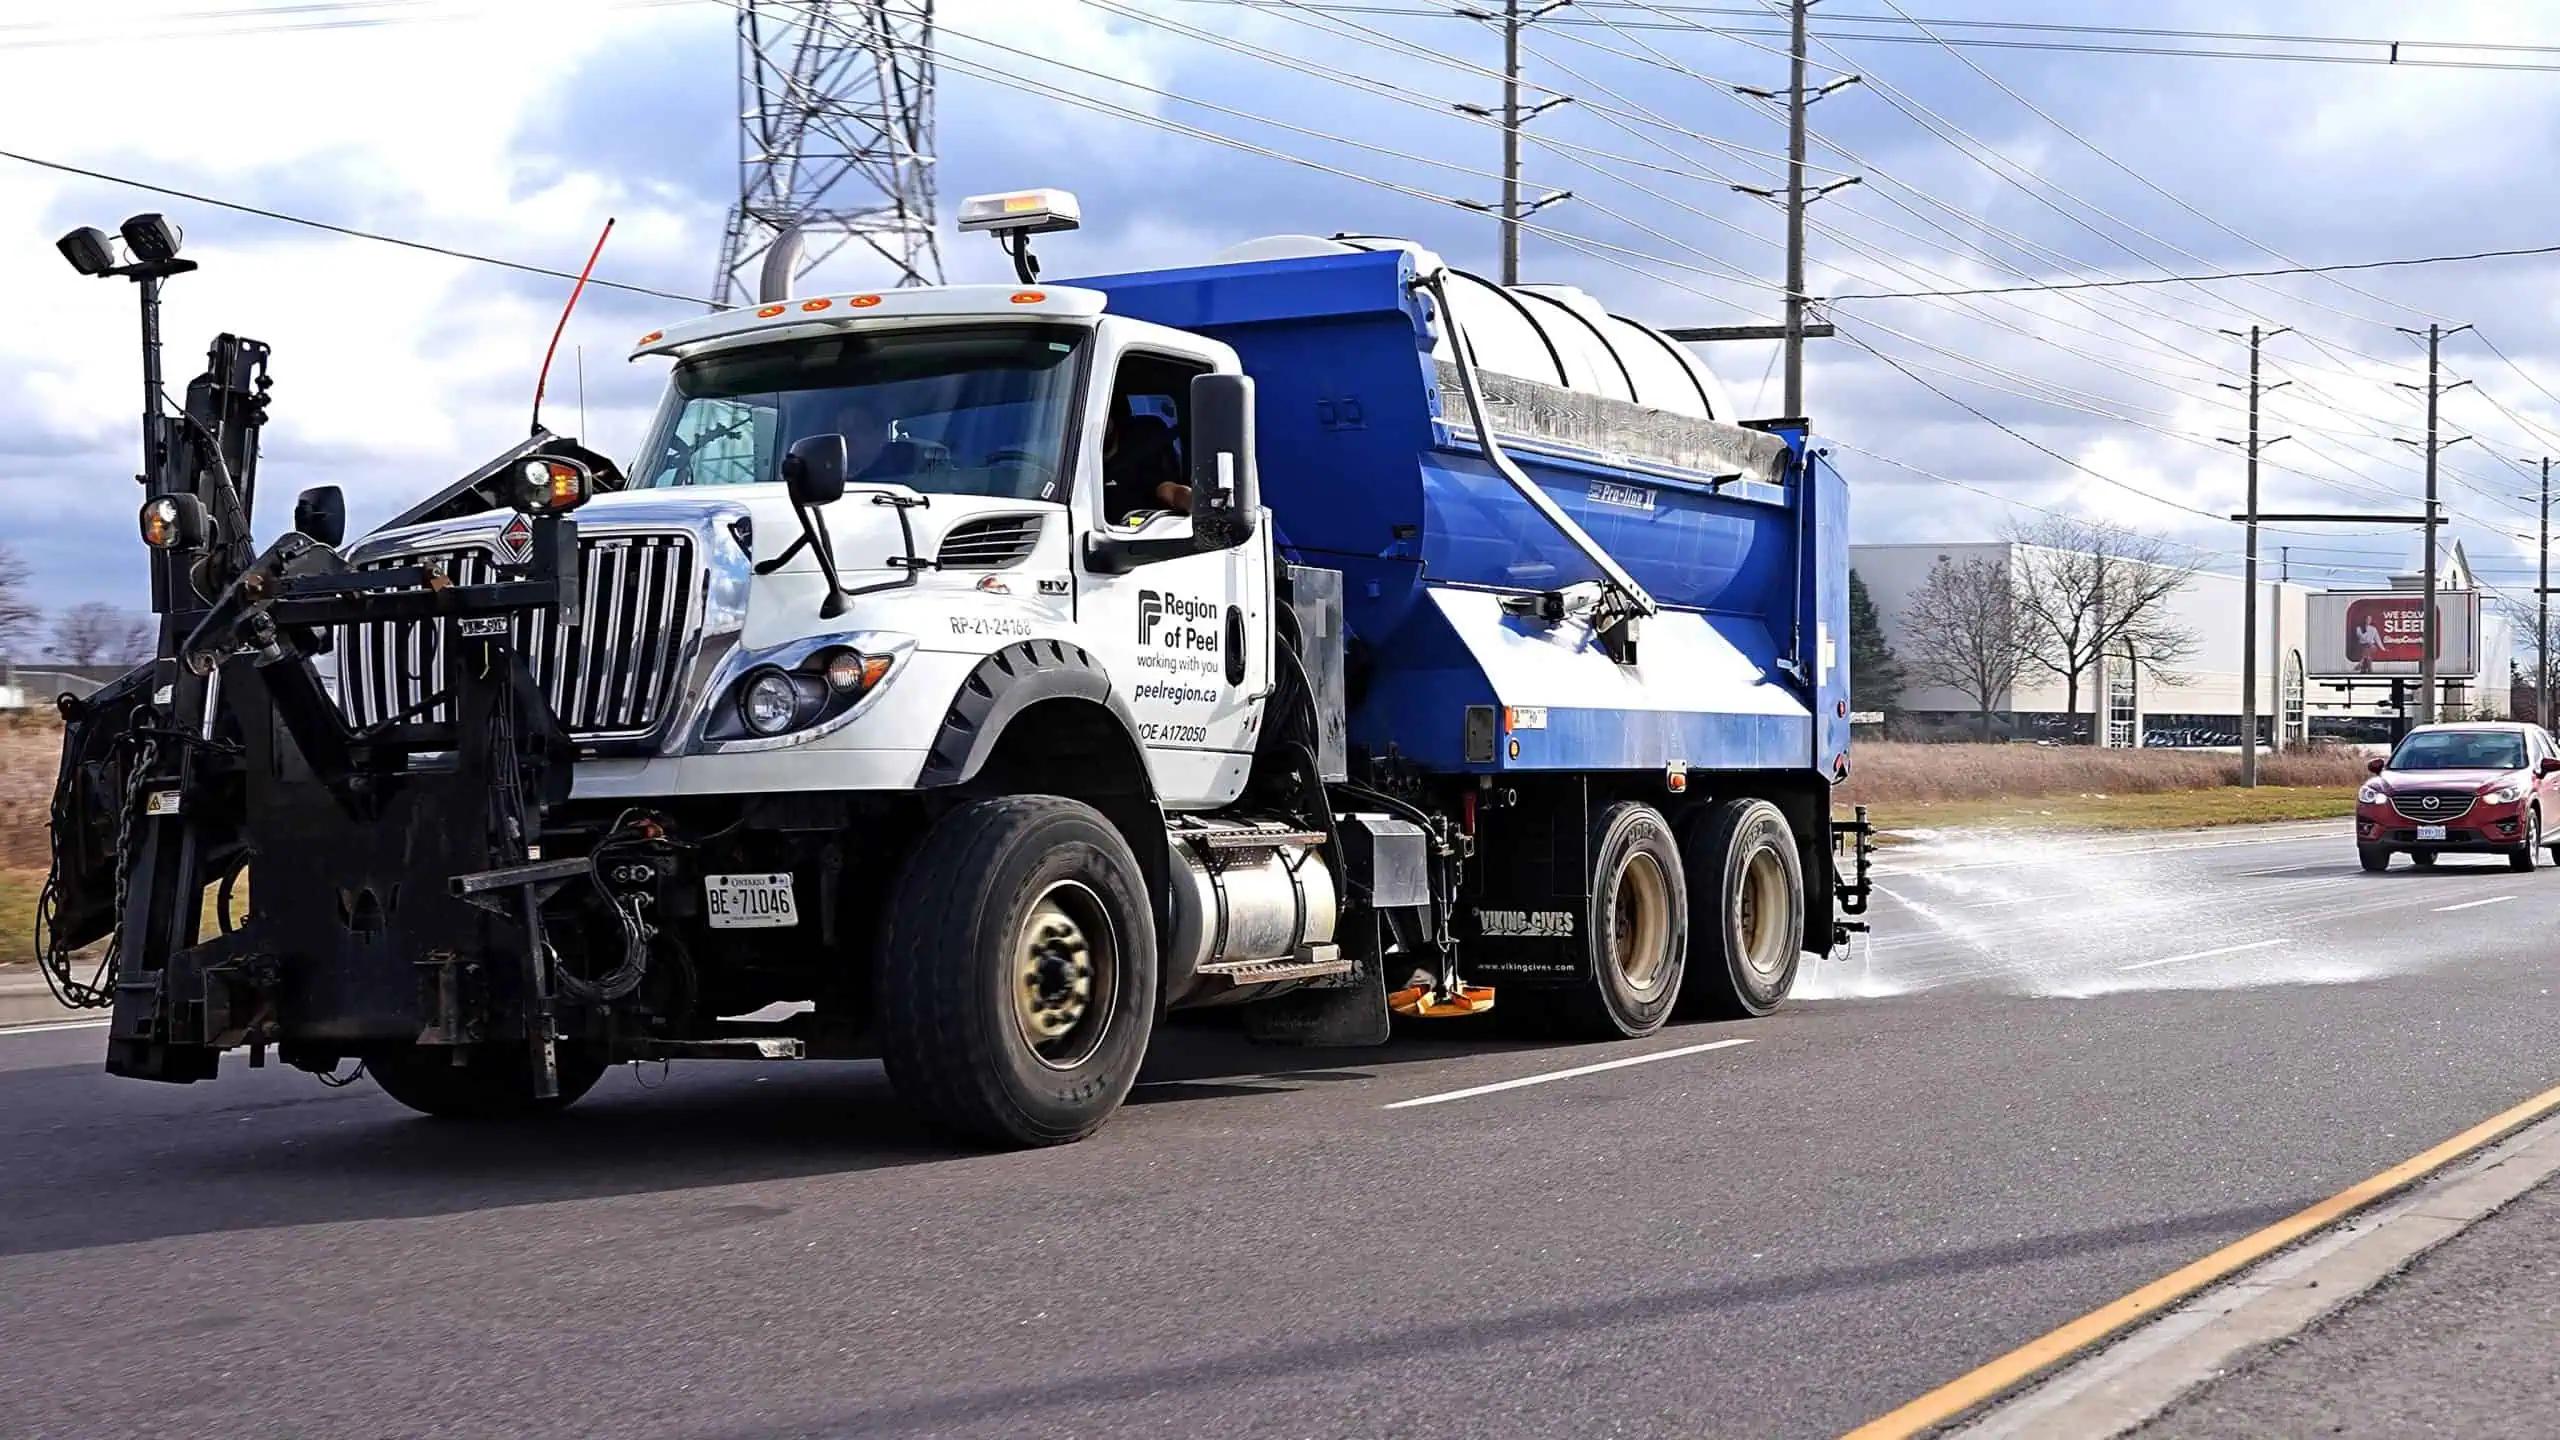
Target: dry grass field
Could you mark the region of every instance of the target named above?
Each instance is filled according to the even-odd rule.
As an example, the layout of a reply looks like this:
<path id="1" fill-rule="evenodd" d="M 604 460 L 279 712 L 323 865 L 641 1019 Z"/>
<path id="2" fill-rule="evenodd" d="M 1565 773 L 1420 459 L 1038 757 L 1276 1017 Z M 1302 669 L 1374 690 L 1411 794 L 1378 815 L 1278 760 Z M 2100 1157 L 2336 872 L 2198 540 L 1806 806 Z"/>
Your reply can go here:
<path id="1" fill-rule="evenodd" d="M 32 960 L 31 930 L 35 905 L 48 864 L 47 811 L 59 756 L 60 728 L 49 718 L 0 716 L 0 964 Z"/>
<path id="2" fill-rule="evenodd" d="M 2107 796 L 2207 790 L 2238 784 L 2240 763 L 2236 755 L 2164 750 L 2133 750 L 2025 745 L 1867 742 L 1852 748 L 1852 775 L 1838 797 L 1841 802 L 1882 806 L 1902 803 L 2082 795 Z M 2281 787 L 2352 787 L 2364 780 L 2366 755 L 2342 746 L 2261 755 L 2260 784 Z"/>

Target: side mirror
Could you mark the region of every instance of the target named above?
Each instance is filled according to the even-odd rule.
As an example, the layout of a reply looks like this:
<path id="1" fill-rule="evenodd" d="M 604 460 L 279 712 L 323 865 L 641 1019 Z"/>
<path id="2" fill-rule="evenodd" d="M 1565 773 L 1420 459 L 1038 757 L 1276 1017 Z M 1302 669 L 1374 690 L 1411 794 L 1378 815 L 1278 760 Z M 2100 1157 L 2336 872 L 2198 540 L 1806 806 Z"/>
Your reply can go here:
<path id="1" fill-rule="evenodd" d="M 1206 548 L 1228 548 L 1249 539 L 1255 532 L 1260 504 L 1254 442 L 1254 381 L 1246 375 L 1206 374 L 1193 377 L 1190 388 L 1189 460 L 1194 534 Z"/>
<path id="2" fill-rule="evenodd" d="M 2368 760 L 2366 767 L 2369 774 L 2380 775 L 2387 767 L 2388 757 L 2374 757 Z"/>
<path id="3" fill-rule="evenodd" d="M 843 496 L 849 462 L 848 442 L 841 433 L 806 436 L 789 446 L 780 469 L 793 504 L 807 508 L 829 504 Z"/>
<path id="4" fill-rule="evenodd" d="M 293 513 L 293 529 L 321 544 L 336 548 L 344 539 L 346 518 L 344 497 L 340 486 L 324 485 L 305 489 L 297 497 Z"/>
<path id="5" fill-rule="evenodd" d="M 2560 774 L 2560 756 L 2546 756 L 2536 765 L 2536 774 L 2541 777 L 2546 777 L 2556 774 Z"/>

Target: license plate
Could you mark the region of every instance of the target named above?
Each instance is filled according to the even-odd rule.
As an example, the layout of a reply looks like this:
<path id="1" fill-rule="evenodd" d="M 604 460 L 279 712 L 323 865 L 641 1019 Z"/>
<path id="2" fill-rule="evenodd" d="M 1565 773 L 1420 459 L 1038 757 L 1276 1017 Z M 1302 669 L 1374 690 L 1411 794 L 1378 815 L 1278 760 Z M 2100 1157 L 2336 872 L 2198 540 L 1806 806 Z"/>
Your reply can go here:
<path id="1" fill-rule="evenodd" d="M 798 920 L 792 877 L 789 873 L 706 875 L 706 912 L 710 926 L 719 929 L 796 927 Z"/>
<path id="2" fill-rule="evenodd" d="M 2421 841 L 2441 841 L 2447 838 L 2447 829 L 2446 825 L 2421 825 L 2417 827 L 2416 838 Z"/>

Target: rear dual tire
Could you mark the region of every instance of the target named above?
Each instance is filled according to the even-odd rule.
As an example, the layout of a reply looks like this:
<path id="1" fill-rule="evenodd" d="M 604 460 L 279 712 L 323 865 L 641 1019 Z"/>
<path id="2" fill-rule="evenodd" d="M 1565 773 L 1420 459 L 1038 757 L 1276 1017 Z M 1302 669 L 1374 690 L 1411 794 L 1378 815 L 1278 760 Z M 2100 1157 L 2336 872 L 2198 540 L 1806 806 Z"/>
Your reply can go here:
<path id="1" fill-rule="evenodd" d="M 1805 876 L 1792 828 L 1780 808 L 1765 800 L 1733 800 L 1693 815 L 1683 837 L 1692 912 L 1700 917 L 1689 978 L 1690 994 L 1680 1008 L 1685 1015 L 1719 1018 L 1761 1017 L 1771 1013 L 1790 995 L 1801 959 L 1806 921 Z"/>
<path id="2" fill-rule="evenodd" d="M 1693 812 L 1676 836 L 1658 810 L 1640 802 L 1623 802 L 1605 811 L 1593 830 L 1593 895 L 1585 925 L 1587 974 L 1568 1013 L 1576 1034 L 1593 1039 L 1633 1038 L 1652 1033 L 1674 1014 L 1696 1018 L 1743 1018 L 1769 1015 L 1787 999 L 1799 969 L 1806 921 L 1805 878 L 1795 836 L 1782 810 L 1766 800 L 1729 800 Z M 1667 898 L 1655 890 L 1665 880 L 1674 888 Z"/>
<path id="3" fill-rule="evenodd" d="M 1667 819 L 1650 804 L 1628 800 L 1609 807 L 1592 827 L 1593 894 L 1583 919 L 1588 976 L 1573 993 L 1568 1015 L 1573 1032 L 1585 1038 L 1605 1040 L 1640 1037 L 1654 1032 L 1670 1017 L 1683 983 L 1690 946 L 1690 888 L 1685 879 L 1681 852 Z"/>

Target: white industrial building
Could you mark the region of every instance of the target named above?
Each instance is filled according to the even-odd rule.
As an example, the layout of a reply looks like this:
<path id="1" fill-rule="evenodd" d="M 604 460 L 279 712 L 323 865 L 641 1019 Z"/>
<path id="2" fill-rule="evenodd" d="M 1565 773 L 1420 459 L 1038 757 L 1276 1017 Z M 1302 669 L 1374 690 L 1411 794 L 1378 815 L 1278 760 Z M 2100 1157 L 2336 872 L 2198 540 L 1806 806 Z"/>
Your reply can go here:
<path id="1" fill-rule="evenodd" d="M 1997 737 L 2053 740 L 2086 733 L 2098 717 L 2099 743 L 2121 745 L 2237 744 L 2241 712 L 2243 583 L 2237 576 L 2198 571 L 2164 603 L 2163 617 L 2195 638 L 2193 651 L 2160 677 L 2115 658 L 2080 679 L 2078 720 L 2068 716 L 2063 677 L 2031 664 L 1994 707 Z M 2351 686 L 2309 677 L 2304 660 L 2310 586 L 2278 580 L 2272 563 L 2263 564 L 2259 608 L 2258 712 L 2262 735 L 2277 744 L 2299 743 L 2308 734 L 2383 738 L 2395 713 L 2389 681 L 2361 681 Z M 1969 738 L 1975 731 L 1977 706 L 1971 696 L 1909 675 L 1910 638 L 1905 616 L 1911 601 L 1942 556 L 1956 565 L 1983 559 L 2006 567 L 2023 583 L 2028 545 L 2011 541 L 1851 545 L 1849 558 L 1878 611 L 1886 642 L 1905 660 L 1906 678 L 1889 729 L 1916 738 Z M 2480 681 L 2447 684 L 2439 718 L 2489 718 L 2506 714 L 2511 636 L 2494 607 L 2482 607 Z M 2459 543 L 2440 551 L 2438 585 L 2443 593 L 2469 591 L 2476 583 Z M 2393 575 L 2382 588 L 2419 589 L 2419 575 Z M 2408 682 L 2405 697 L 2414 719 L 2417 684 Z"/>

